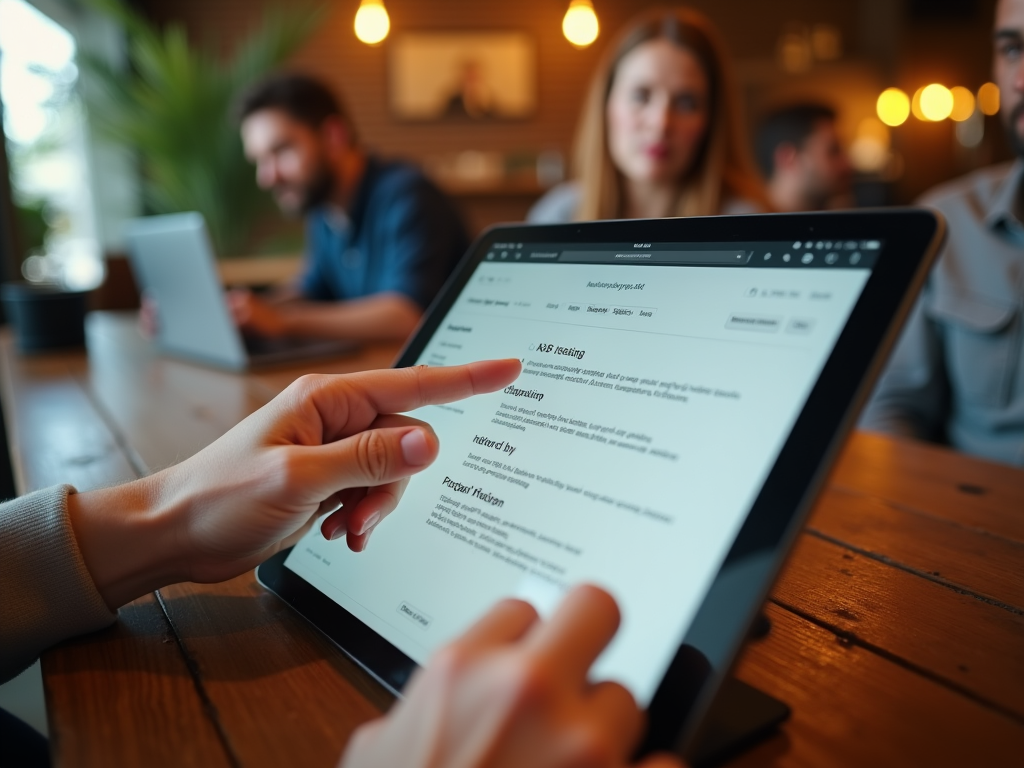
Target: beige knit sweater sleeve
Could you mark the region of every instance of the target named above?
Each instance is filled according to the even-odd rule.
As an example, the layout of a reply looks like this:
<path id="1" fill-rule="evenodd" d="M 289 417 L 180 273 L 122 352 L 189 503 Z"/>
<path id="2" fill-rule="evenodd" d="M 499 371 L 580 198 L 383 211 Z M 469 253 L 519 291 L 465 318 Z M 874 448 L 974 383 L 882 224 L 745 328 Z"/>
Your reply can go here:
<path id="1" fill-rule="evenodd" d="M 42 650 L 68 637 L 97 630 L 114 622 L 117 614 L 110 611 L 95 586 L 78 547 L 68 516 L 67 497 L 76 490 L 66 485 L 45 489 L 0 505 L 0 682 L 10 679 L 34 661 Z"/>

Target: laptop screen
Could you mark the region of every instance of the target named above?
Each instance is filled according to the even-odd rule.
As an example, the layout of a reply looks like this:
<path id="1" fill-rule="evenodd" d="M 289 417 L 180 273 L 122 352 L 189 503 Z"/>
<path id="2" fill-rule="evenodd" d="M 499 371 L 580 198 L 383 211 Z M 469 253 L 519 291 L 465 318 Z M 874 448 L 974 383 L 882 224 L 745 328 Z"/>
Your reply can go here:
<path id="1" fill-rule="evenodd" d="M 454 404 L 424 408 L 412 414 L 432 424 L 441 441 L 441 455 L 429 469 L 413 478 L 398 509 L 377 529 L 366 552 L 353 554 L 342 541 L 327 542 L 315 528 L 290 554 L 285 564 L 417 662 L 467 628 L 501 597 L 522 596 L 545 614 L 571 584 L 598 583 L 615 595 L 624 616 L 620 632 L 593 669 L 596 676 L 622 681 L 643 705 L 649 703 L 781 450 L 870 275 L 883 243 L 877 240 L 820 242 L 657 243 L 493 243 L 421 353 L 419 364 L 450 365 L 486 358 L 517 357 L 523 361 L 522 376 L 505 390 Z"/>

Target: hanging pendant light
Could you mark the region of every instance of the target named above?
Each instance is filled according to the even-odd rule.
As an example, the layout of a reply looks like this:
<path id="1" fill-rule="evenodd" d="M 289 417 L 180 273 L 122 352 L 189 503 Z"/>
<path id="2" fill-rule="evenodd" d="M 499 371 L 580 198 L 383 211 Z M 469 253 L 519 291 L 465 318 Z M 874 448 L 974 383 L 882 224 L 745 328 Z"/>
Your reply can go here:
<path id="1" fill-rule="evenodd" d="M 599 32 L 599 26 L 598 19 L 591 0 L 571 0 L 562 23 L 562 31 L 567 40 L 577 48 L 585 48 L 591 44 L 597 39 Z"/>
<path id="2" fill-rule="evenodd" d="M 388 35 L 390 28 L 390 22 L 388 14 L 384 6 L 383 0 L 362 0 L 355 16 L 354 27 L 356 37 L 362 42 L 369 45 L 376 45 L 383 41 Z"/>

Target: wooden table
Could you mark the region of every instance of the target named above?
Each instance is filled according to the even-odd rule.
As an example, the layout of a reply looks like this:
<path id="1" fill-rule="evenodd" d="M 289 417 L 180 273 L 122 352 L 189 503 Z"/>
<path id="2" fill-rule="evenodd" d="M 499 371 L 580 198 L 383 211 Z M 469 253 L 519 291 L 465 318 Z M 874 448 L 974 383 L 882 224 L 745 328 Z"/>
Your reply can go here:
<path id="1" fill-rule="evenodd" d="M 1024 766 L 1024 472 L 914 443 L 857 433 L 850 442 L 767 608 L 773 631 L 749 647 L 737 676 L 791 704 L 794 715 L 778 735 L 732 763 L 739 766 Z M 353 728 L 389 706 L 390 696 L 247 574 L 221 585 L 182 584 L 163 589 L 123 608 L 118 625 L 49 650 L 42 659 L 56 766 L 333 766 Z M 84 489 L 136 477 L 184 458 L 209 443 L 286 386 L 301 369 L 238 376 L 160 358 L 135 332 L 132 316 L 96 313 L 89 318 L 89 351 L 23 359 L 2 339 L 2 396 L 20 492 L 66 481 Z M 342 372 L 390 364 L 395 347 L 374 347 L 316 370 Z"/>

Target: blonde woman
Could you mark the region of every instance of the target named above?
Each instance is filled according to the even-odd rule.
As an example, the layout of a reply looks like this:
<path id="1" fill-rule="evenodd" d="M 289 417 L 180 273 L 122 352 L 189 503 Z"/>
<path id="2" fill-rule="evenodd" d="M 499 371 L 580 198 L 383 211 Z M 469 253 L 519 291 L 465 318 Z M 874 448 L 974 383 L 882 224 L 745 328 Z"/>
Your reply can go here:
<path id="1" fill-rule="evenodd" d="M 770 208 L 749 153 L 738 112 L 736 88 L 727 56 L 715 28 L 707 18 L 688 8 L 653 9 L 639 16 L 622 31 L 603 56 L 589 88 L 574 145 L 573 181 L 557 186 L 536 203 L 527 219 L 538 224 L 614 218 L 647 218 L 760 212 Z"/>

